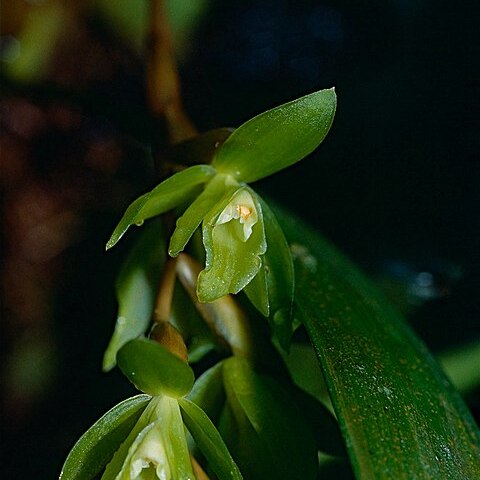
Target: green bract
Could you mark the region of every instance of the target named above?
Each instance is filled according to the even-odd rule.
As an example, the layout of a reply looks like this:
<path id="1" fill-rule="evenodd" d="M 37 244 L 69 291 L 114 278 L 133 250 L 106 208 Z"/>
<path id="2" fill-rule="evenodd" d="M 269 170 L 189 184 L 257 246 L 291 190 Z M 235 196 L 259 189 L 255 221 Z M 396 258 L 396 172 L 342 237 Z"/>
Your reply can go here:
<path id="1" fill-rule="evenodd" d="M 274 216 L 267 206 L 245 182 L 251 182 L 272 174 L 300 160 L 312 151 L 322 142 L 332 123 L 336 107 L 336 96 L 333 89 L 316 92 L 268 111 L 243 124 L 223 142 L 228 132 L 222 132 L 221 141 L 211 142 L 215 135 L 204 136 L 204 142 L 195 141 L 183 144 L 182 149 L 202 145 L 211 145 L 207 150 L 214 156 L 212 165 L 196 165 L 172 176 L 130 205 L 107 243 L 107 249 L 113 246 L 132 224 L 141 225 L 144 220 L 177 207 L 187 207 L 177 220 L 169 246 L 169 255 L 176 256 L 183 250 L 198 227 L 202 224 L 203 241 L 206 253 L 206 266 L 197 279 L 197 295 L 200 302 L 212 302 L 228 294 L 236 294 L 246 287 L 246 294 L 259 311 L 268 318 L 275 336 L 282 347 L 288 350 L 292 329 L 292 308 L 294 285 L 293 265 L 288 245 Z M 123 335 L 121 339 L 116 338 L 111 351 L 106 359 L 106 368 L 113 366 L 113 352 L 129 335 Z M 204 148 L 200 147 L 199 158 L 205 160 Z M 142 334 L 143 324 L 135 331 Z"/>
<path id="2" fill-rule="evenodd" d="M 247 182 L 253 182 L 277 172 L 299 161 L 314 150 L 323 140 L 327 134 L 332 124 L 336 108 L 336 97 L 334 89 L 319 91 L 292 101 L 261 114 L 248 121 L 235 130 L 218 151 L 212 163 L 219 172 L 230 174 L 240 181 Z"/>
<path id="3" fill-rule="evenodd" d="M 151 395 L 167 395 L 173 397 L 180 397 L 187 394 L 191 390 L 194 379 L 193 371 L 186 363 L 156 342 L 142 338 L 138 338 L 127 343 L 118 351 L 117 358 L 118 366 L 131 382 L 140 390 Z"/>

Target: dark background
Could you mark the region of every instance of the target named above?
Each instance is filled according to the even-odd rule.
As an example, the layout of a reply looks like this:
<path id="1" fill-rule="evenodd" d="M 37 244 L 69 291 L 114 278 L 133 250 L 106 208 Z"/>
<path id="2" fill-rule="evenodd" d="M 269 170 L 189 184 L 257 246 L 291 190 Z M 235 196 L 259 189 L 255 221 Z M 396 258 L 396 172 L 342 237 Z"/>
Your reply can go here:
<path id="1" fill-rule="evenodd" d="M 339 104 L 332 131 L 317 152 L 287 171 L 261 182 L 257 187 L 311 223 L 362 266 L 408 315 L 420 336 L 437 353 L 480 339 L 479 320 L 480 273 L 478 239 L 480 228 L 480 184 L 478 104 L 478 5 L 474 2 L 391 0 L 364 1 L 212 1 L 203 16 L 188 29 L 180 66 L 185 108 L 201 132 L 220 126 L 235 126 L 266 109 L 321 88 L 336 87 Z M 155 184 L 146 147 L 154 134 L 148 122 L 143 89 L 143 62 L 136 48 L 117 31 L 116 24 L 93 9 L 74 9 L 73 28 L 59 37 L 44 73 L 27 82 L 11 78 L 2 67 L 2 300 L 2 478 L 55 478 L 71 445 L 94 420 L 133 390 L 118 373 L 101 374 L 101 357 L 114 323 L 116 310 L 113 282 L 128 241 L 106 256 L 103 246 L 121 212 L 136 195 Z M 13 2 L 2 28 L 2 52 L 17 39 L 25 27 L 25 2 Z M 466 397 L 478 420 L 480 406 L 478 397 L 472 389 Z"/>

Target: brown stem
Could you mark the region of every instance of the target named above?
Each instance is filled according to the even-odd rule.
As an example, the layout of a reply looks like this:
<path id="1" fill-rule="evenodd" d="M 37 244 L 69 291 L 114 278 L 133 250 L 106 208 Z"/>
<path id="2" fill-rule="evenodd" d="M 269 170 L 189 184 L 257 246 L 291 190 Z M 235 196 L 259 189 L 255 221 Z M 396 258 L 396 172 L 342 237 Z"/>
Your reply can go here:
<path id="1" fill-rule="evenodd" d="M 167 258 L 163 270 L 159 286 L 154 310 L 153 319 L 156 323 L 168 322 L 170 314 L 171 306 L 175 284 L 176 275 L 175 274 L 175 270 L 176 258 Z"/>
<path id="2" fill-rule="evenodd" d="M 168 131 L 170 142 L 175 143 L 189 138 L 195 135 L 196 131 L 183 110 L 178 73 L 176 67 L 170 30 L 164 0 L 151 0 L 150 25 L 146 85 L 147 99 L 152 116 L 157 120 L 164 120 Z M 188 352 L 184 341 L 180 333 L 169 323 L 169 319 L 176 277 L 175 272 L 175 259 L 168 258 L 165 264 L 157 295 L 153 318 L 154 324 L 150 333 L 150 338 L 156 341 L 186 362 L 188 362 Z M 165 216 L 166 230 L 170 230 L 169 219 Z M 157 168 L 160 173 L 165 169 Z"/>
<path id="3" fill-rule="evenodd" d="M 192 455 L 190 456 L 193 470 L 193 472 L 197 480 L 210 480 L 210 479 L 198 462 Z"/>
<path id="4" fill-rule="evenodd" d="M 148 58 L 147 81 L 147 98 L 151 112 L 155 118 L 165 120 L 171 143 L 177 143 L 192 137 L 196 134 L 195 128 L 183 109 L 178 72 L 176 66 L 169 24 L 164 0 L 151 0 L 150 24 Z"/>
<path id="5" fill-rule="evenodd" d="M 219 339 L 229 347 L 234 354 L 251 357 L 254 349 L 250 327 L 243 312 L 231 296 L 226 296 L 210 304 L 199 303 L 196 293 L 196 280 L 201 269 L 200 265 L 191 257 L 181 253 L 177 261 L 167 260 L 158 293 L 154 315 L 154 326 L 150 336 L 161 343 L 182 358 L 187 359 L 187 351 L 181 335 L 168 322 L 176 274 L 191 298 L 202 317 Z M 147 97 L 150 110 L 155 119 L 164 119 L 172 145 L 196 136 L 196 130 L 184 111 L 181 99 L 181 91 L 164 0 L 151 0 L 151 15 L 149 39 L 147 78 Z M 166 165 L 160 165 L 159 173 L 165 172 Z"/>
<path id="6" fill-rule="evenodd" d="M 176 270 L 178 278 L 193 302 L 197 310 L 210 328 L 217 336 L 220 340 L 230 348 L 233 354 L 250 357 L 253 355 L 253 342 L 251 330 L 245 315 L 231 295 L 225 296 L 211 303 L 200 303 L 198 299 L 196 291 L 197 279 L 202 267 L 195 259 L 185 253 L 181 253 L 177 258 Z"/>
<path id="7" fill-rule="evenodd" d="M 175 269 L 176 259 L 168 258 L 165 263 L 161 279 L 158 290 L 153 316 L 154 324 L 150 333 L 150 338 L 156 341 L 183 360 L 188 364 L 188 352 L 183 338 L 176 328 L 169 323 L 169 319 L 176 278 Z"/>

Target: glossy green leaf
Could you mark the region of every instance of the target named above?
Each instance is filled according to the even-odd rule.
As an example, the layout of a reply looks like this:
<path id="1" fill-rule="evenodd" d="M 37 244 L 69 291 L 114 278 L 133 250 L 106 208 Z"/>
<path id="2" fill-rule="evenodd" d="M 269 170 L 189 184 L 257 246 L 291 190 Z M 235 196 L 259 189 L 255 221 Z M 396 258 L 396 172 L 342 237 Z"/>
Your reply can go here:
<path id="1" fill-rule="evenodd" d="M 60 476 L 60 480 L 91 480 L 100 473 L 134 426 L 150 400 L 149 395 L 138 395 L 122 402 L 114 407 L 99 419 L 77 442 L 70 452 L 63 466 Z"/>
<path id="2" fill-rule="evenodd" d="M 130 252 L 118 276 L 116 284 L 116 294 L 119 307 L 114 332 L 104 355 L 103 362 L 103 371 L 110 371 L 116 364 L 116 355 L 119 349 L 127 342 L 145 333 L 151 321 L 152 311 L 165 257 L 161 224 L 153 221 L 142 233 Z"/>
<path id="3" fill-rule="evenodd" d="M 195 442 L 207 461 L 209 466 L 216 475 L 219 480 L 238 479 L 238 480 L 243 478 L 237 466 L 229 452 L 219 433 L 205 412 L 194 403 L 186 399 L 180 399 L 179 403 L 184 421 Z"/>
<path id="4" fill-rule="evenodd" d="M 240 181 L 249 183 L 270 175 L 299 161 L 314 150 L 323 140 L 327 134 L 332 124 L 336 108 L 336 96 L 333 88 L 319 91 L 287 103 L 259 115 L 246 122 L 232 133 L 218 151 L 212 163 L 219 172 L 230 174 Z"/>
<path id="5" fill-rule="evenodd" d="M 210 210 L 227 195 L 231 196 L 238 187 L 236 182 L 232 185 L 231 177 L 221 175 L 217 175 L 208 183 L 206 187 L 179 218 L 176 223 L 176 227 L 170 241 L 169 250 L 169 254 L 173 257 L 177 256 L 183 250 L 193 234 Z"/>
<path id="6" fill-rule="evenodd" d="M 186 363 L 159 344 L 153 341 L 141 338 L 127 342 L 119 351 L 117 357 L 118 366 L 127 378 L 140 390 L 153 396 L 162 394 L 174 397 L 180 397 L 187 394 L 191 390 L 194 379 L 193 371 Z"/>
<path id="7" fill-rule="evenodd" d="M 203 239 L 206 252 L 206 264 L 205 268 L 198 277 L 197 292 L 200 302 L 211 302 L 230 293 L 237 293 L 241 290 L 254 278 L 261 266 L 261 256 L 266 250 L 266 245 L 261 206 L 255 193 L 249 187 L 241 187 L 229 199 L 214 207 L 204 220 L 203 227 Z"/>
<path id="8" fill-rule="evenodd" d="M 281 223 L 294 252 L 296 279 L 296 305 L 316 350 L 332 399 L 356 477 L 363 479 L 422 478 L 463 479 L 480 478 L 480 436 L 479 431 L 466 407 L 426 348 L 397 313 L 362 274 L 326 240 L 299 221 L 277 210 L 277 217 L 281 215 Z"/>
<path id="9" fill-rule="evenodd" d="M 261 459 L 265 467 L 258 473 L 247 475 L 248 467 L 245 456 L 241 452 L 238 461 L 241 470 L 246 466 L 245 476 L 250 478 L 295 479 L 304 480 L 315 479 L 317 470 L 317 450 L 312 433 L 301 411 L 292 399 L 287 391 L 271 378 L 258 374 L 247 360 L 239 357 L 231 357 L 223 364 L 223 375 L 227 398 L 240 432 L 247 435 L 249 423 L 253 431 L 247 443 L 256 443 L 261 452 L 265 451 L 265 456 Z M 232 449 L 231 452 L 235 459 L 239 451 Z"/>
<path id="10" fill-rule="evenodd" d="M 132 224 L 142 225 L 144 221 L 150 218 L 166 212 L 183 203 L 198 192 L 199 194 L 199 187 L 213 177 L 216 173 L 215 169 L 207 165 L 197 165 L 188 168 L 177 173 L 165 180 L 152 190 L 135 200 L 128 208 L 112 234 L 106 246 L 107 250 L 113 247 L 120 239 Z"/>

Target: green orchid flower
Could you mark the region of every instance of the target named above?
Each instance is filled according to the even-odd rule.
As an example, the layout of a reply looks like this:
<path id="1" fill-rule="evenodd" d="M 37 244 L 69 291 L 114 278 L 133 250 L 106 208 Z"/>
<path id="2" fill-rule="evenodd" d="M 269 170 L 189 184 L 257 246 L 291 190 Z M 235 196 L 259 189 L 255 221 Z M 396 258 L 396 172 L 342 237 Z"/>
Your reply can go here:
<path id="1" fill-rule="evenodd" d="M 186 431 L 190 432 L 196 446 L 206 460 L 208 466 L 219 480 L 241 480 L 242 476 L 216 428 L 202 409 L 184 397 L 191 390 L 193 383 L 193 373 L 188 365 L 156 342 L 141 337 L 126 343 L 119 351 L 117 361 L 121 370 L 134 385 L 147 394 L 138 395 L 122 402 L 108 412 L 81 437 L 69 454 L 60 475 L 60 480 L 92 480 L 102 473 L 101 480 L 195 480 L 195 476 Z"/>
<path id="2" fill-rule="evenodd" d="M 266 204 L 248 184 L 275 173 L 297 162 L 313 151 L 324 139 L 332 123 L 336 107 L 336 97 L 333 89 L 316 92 L 263 113 L 245 123 L 237 129 L 214 151 L 211 165 L 195 165 L 177 173 L 134 201 L 127 209 L 107 244 L 107 249 L 113 247 L 131 225 L 142 225 L 145 220 L 169 211 L 187 206 L 177 220 L 175 229 L 170 239 L 169 254 L 174 257 L 182 251 L 201 224 L 206 257 L 205 269 L 199 275 L 197 292 L 200 302 L 212 302 L 228 294 L 236 294 L 243 290 L 258 310 L 269 319 L 275 336 L 283 347 L 287 349 L 292 331 L 293 266 L 288 245 L 274 216 Z"/>

